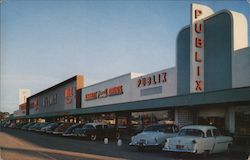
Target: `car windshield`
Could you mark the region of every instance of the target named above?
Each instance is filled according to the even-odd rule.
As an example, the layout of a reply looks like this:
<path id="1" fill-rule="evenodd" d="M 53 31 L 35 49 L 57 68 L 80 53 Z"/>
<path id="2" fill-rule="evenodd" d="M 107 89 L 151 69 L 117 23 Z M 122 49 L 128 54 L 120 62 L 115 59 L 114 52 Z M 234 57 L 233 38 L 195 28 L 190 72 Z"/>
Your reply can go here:
<path id="1" fill-rule="evenodd" d="M 95 128 L 91 125 L 84 125 L 83 128 L 86 129 L 93 129 Z"/>
<path id="2" fill-rule="evenodd" d="M 181 136 L 191 136 L 200 137 L 204 137 L 204 134 L 202 130 L 194 129 L 182 129 L 179 133 L 178 135 Z"/>
<path id="3" fill-rule="evenodd" d="M 169 132 L 167 133 L 172 132 L 173 132 L 172 129 L 172 127 L 168 127 L 164 125 L 151 125 L 153 126 L 149 126 L 144 129 L 144 131 L 153 131 L 158 132 L 156 131 L 163 132 Z"/>

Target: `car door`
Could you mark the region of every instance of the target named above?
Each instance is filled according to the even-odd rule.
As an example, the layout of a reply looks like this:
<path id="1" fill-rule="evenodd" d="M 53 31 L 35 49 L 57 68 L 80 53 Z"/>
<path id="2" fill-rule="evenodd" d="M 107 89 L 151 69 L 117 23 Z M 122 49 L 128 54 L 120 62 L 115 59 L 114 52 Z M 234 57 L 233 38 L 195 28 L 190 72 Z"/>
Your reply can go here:
<path id="1" fill-rule="evenodd" d="M 103 137 L 104 134 L 105 136 L 105 133 L 103 133 L 103 125 L 98 125 L 100 124 L 96 125 L 95 132 L 95 133 L 97 136 L 98 137 Z"/>
<path id="2" fill-rule="evenodd" d="M 215 142 L 214 153 L 218 152 L 222 152 L 222 151 L 226 150 L 228 144 L 223 137 L 218 129 L 213 129 L 213 134 L 215 138 Z"/>
<path id="3" fill-rule="evenodd" d="M 204 150 L 209 150 L 210 153 L 214 151 L 215 142 L 215 138 L 212 133 L 212 130 L 210 129 L 209 128 L 206 132 L 206 134 L 204 138 L 203 139 L 204 143 L 203 141 L 204 149 L 202 150 L 206 151 Z"/>

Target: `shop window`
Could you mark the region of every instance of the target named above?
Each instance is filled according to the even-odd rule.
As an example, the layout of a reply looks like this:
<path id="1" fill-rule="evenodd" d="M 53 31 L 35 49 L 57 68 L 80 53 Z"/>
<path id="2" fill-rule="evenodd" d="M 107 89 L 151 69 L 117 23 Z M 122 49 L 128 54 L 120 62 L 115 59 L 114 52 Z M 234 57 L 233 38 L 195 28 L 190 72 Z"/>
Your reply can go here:
<path id="1" fill-rule="evenodd" d="M 166 110 L 162 111 L 158 111 L 140 112 L 134 112 L 132 113 L 131 122 L 132 127 L 133 131 L 134 132 L 136 133 L 141 131 L 146 127 L 153 124 L 167 124 L 174 123 L 174 110 Z"/>
<path id="2" fill-rule="evenodd" d="M 198 117 L 198 124 L 201 125 L 211 125 L 216 127 L 224 133 L 225 129 L 225 118 L 223 117 Z"/>
<path id="3" fill-rule="evenodd" d="M 243 112 L 236 112 L 235 116 L 235 120 L 236 132 L 238 135 L 250 135 L 250 111 L 247 111 Z"/>
<path id="4" fill-rule="evenodd" d="M 221 134 L 219 130 L 217 129 L 213 129 L 213 134 L 215 137 L 220 136 L 221 136 Z"/>

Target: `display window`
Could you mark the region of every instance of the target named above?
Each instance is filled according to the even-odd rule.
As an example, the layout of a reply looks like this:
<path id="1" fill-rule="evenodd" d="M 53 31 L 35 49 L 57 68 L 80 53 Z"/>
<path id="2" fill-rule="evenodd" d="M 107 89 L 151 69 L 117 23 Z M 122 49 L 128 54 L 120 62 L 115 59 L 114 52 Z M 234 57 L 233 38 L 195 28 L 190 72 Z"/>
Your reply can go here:
<path id="1" fill-rule="evenodd" d="M 139 132 L 143 130 L 146 127 L 153 124 L 173 124 L 174 122 L 174 110 L 160 110 L 162 111 L 157 111 L 139 112 L 133 112 L 132 114 L 131 121 L 131 125 L 134 133 L 135 132 Z"/>
<path id="2" fill-rule="evenodd" d="M 248 111 L 236 112 L 235 115 L 235 120 L 236 134 L 239 135 L 250 135 L 250 110 Z"/>

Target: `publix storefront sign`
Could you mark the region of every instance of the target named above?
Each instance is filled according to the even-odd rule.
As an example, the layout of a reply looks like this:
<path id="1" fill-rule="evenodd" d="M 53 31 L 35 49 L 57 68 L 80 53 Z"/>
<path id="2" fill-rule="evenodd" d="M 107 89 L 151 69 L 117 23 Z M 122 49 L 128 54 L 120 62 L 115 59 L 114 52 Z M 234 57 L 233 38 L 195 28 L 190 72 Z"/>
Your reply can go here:
<path id="1" fill-rule="evenodd" d="M 121 85 L 112 87 L 108 88 L 105 88 L 105 89 L 93 92 L 92 92 L 85 94 L 85 100 L 87 101 L 94 100 L 102 98 L 104 98 L 117 95 L 122 95 L 123 93 L 123 86 Z"/>
<path id="2" fill-rule="evenodd" d="M 205 55 L 204 51 L 204 25 L 203 20 L 214 13 L 212 9 L 206 6 L 198 4 L 191 4 L 191 12 L 190 37 L 190 54 L 191 52 L 190 61 L 190 91 L 191 93 L 198 92 L 203 92 L 204 88 L 204 53 Z"/>

